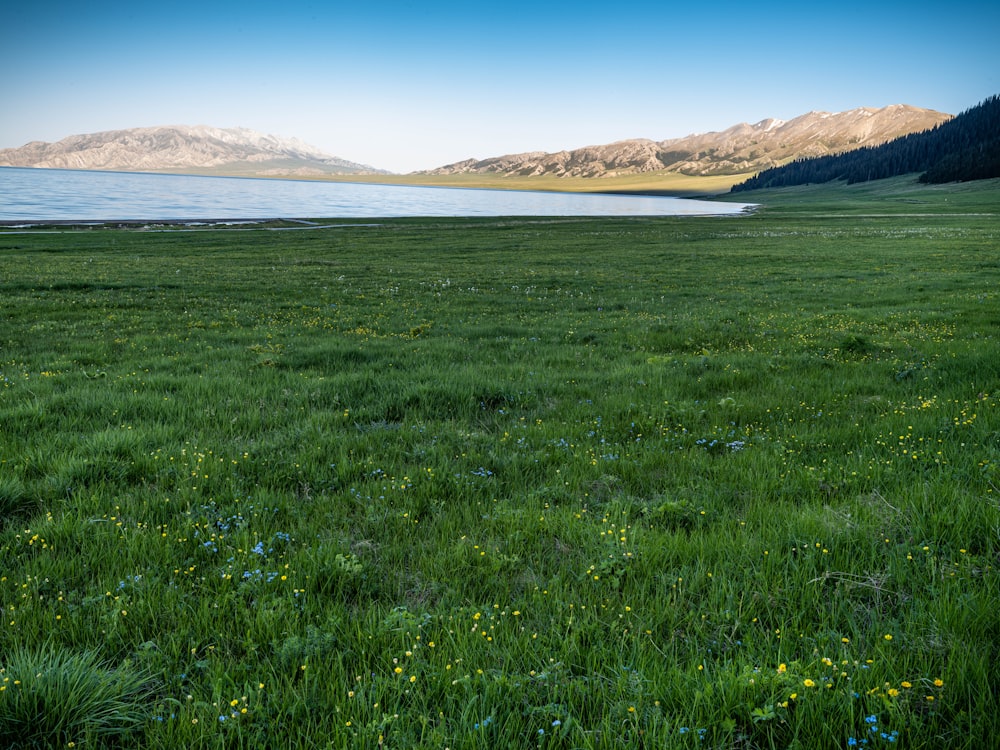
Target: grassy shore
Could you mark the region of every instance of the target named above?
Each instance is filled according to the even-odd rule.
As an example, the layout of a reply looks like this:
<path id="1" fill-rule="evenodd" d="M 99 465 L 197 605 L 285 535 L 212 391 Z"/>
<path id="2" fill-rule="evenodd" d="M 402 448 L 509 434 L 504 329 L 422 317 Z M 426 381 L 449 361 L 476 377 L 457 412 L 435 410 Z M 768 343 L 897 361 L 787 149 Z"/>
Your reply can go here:
<path id="1" fill-rule="evenodd" d="M 421 173 L 400 174 L 336 174 L 312 176 L 288 174 L 268 178 L 281 179 L 435 187 L 566 192 L 642 194 L 684 197 L 700 197 L 725 193 L 735 184 L 741 182 L 754 174 L 697 176 L 664 171 L 599 178 L 542 176 L 510 176 L 491 174 L 463 174 L 441 175 Z M 248 164 L 244 170 L 235 170 L 230 166 L 215 169 L 207 168 L 193 172 L 189 169 L 179 170 L 165 170 L 166 173 L 198 174 L 208 176 L 259 177 L 259 165 Z"/>
<path id="2" fill-rule="evenodd" d="M 690 176 L 674 172 L 656 172 L 650 173 L 597 178 L 542 176 L 510 176 L 478 174 L 432 175 L 419 173 L 404 175 L 344 176 L 343 180 L 353 182 L 365 182 L 438 187 L 476 188 L 567 192 L 589 192 L 660 195 L 684 197 L 699 197 L 726 193 L 733 185 L 746 179 L 750 174 L 738 175 Z"/>
<path id="3" fill-rule="evenodd" d="M 833 189 L 768 194 L 755 215 L 722 218 L 397 220 L 290 232 L 258 227 L 144 230 L 100 228 L 0 236 L 0 746 L 114 746 L 158 748 L 706 748 L 989 747 L 1000 730 L 997 561 L 1000 554 L 1000 377 L 996 183 L 937 190 L 897 180 L 879 194 Z"/>

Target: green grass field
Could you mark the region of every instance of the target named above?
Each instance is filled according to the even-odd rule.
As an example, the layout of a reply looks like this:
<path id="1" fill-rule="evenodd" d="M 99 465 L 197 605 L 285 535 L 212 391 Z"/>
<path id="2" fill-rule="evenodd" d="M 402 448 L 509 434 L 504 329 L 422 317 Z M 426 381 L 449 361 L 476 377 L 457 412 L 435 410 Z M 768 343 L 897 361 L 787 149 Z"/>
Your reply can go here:
<path id="1" fill-rule="evenodd" d="M 295 231 L 254 228 L 80 229 L 0 234 L 0 746 L 189 748 L 984 748 L 1000 733 L 997 564 L 1000 553 L 1000 230 L 997 182 L 937 189 L 894 180 L 881 190 L 828 188 L 738 196 L 765 203 L 755 215 L 723 218 L 398 220 Z"/>

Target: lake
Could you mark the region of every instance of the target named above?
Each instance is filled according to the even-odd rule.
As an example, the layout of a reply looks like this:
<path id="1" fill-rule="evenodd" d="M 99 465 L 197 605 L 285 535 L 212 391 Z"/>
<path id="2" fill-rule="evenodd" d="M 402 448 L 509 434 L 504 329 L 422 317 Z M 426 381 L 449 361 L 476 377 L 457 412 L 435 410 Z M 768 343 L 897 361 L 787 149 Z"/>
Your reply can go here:
<path id="1" fill-rule="evenodd" d="M 492 216 L 643 216 L 739 214 L 749 205 L 654 196 L 616 195 L 382 185 L 318 181 L 215 177 L 46 169 L 0 168 L 0 222 L 139 220 L 143 221 L 290 218 L 362 218 Z"/>

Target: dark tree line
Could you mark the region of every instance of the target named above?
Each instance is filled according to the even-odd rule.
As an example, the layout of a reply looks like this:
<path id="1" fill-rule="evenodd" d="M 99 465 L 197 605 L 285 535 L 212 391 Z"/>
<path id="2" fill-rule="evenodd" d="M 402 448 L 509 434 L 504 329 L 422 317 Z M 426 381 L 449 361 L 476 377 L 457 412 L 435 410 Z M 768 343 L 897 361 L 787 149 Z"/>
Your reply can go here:
<path id="1" fill-rule="evenodd" d="M 786 165 L 765 170 L 732 188 L 732 192 L 844 180 L 849 184 L 920 172 L 922 182 L 937 183 L 1000 177 L 1000 94 L 989 98 L 952 119 L 929 130 L 904 136 L 874 147 L 865 147 L 841 154 L 797 160 Z"/>

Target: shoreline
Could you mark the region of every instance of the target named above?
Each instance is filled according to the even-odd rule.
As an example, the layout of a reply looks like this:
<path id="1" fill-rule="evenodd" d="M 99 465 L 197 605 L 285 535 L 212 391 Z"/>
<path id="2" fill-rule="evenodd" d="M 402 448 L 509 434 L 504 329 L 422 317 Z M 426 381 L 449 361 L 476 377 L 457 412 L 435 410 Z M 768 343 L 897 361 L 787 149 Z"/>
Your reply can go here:
<path id="1" fill-rule="evenodd" d="M 580 194 L 625 195 L 710 200 L 726 194 L 733 185 L 750 175 L 691 176 L 672 172 L 655 172 L 607 177 L 510 176 L 470 174 L 434 175 L 426 173 L 392 174 L 349 174 L 301 175 L 249 174 L 226 170 L 196 169 L 129 170 L 125 169 L 88 169 L 64 167 L 41 167 L 0 165 L 0 169 L 20 169 L 128 175 L 162 175 L 188 177 L 210 177 L 241 180 L 260 180 L 313 183 L 324 182 L 390 186 L 471 189 Z"/>

